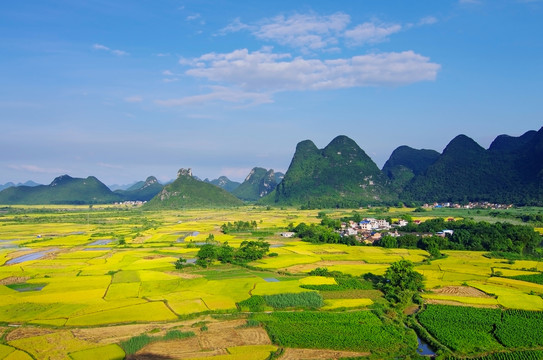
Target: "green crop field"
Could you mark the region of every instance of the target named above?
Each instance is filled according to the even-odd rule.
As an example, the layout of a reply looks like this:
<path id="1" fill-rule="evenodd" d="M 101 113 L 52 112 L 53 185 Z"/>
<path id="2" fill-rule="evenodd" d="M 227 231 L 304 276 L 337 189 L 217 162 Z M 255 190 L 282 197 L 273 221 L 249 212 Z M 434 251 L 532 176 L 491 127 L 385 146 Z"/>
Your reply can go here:
<path id="1" fill-rule="evenodd" d="M 531 258 L 512 261 L 489 257 L 482 251 L 443 250 L 444 258 L 430 260 L 428 251 L 417 249 L 391 249 L 374 246 L 348 246 L 343 244 L 313 243 L 280 236 L 290 225 L 320 223 L 318 210 L 274 209 L 252 206 L 229 210 L 206 209 L 153 211 L 111 206 L 31 206 L 7 208 L 0 218 L 0 359 L 45 359 L 49 353 L 56 359 L 82 359 L 89 358 L 120 359 L 125 356 L 118 344 L 132 336 L 166 332 L 174 328 L 189 327 L 193 323 L 212 321 L 218 328 L 197 326 L 195 339 L 172 340 L 172 346 L 191 348 L 197 343 L 222 350 L 205 356 L 209 359 L 267 359 L 272 351 L 294 347 L 370 352 L 378 358 L 415 356 L 416 332 L 405 327 L 406 317 L 401 304 L 395 304 L 369 279 L 358 287 L 346 286 L 363 277 L 380 279 L 392 263 L 405 259 L 413 262 L 415 271 L 423 275 L 425 290 L 419 299 L 429 307 L 417 315 L 420 324 L 455 356 L 480 355 L 487 352 L 502 352 L 508 356 L 516 349 L 541 349 L 538 337 L 515 331 L 523 315 L 540 331 L 540 315 L 543 310 L 543 285 L 538 282 L 543 269 L 543 262 Z M 215 260 L 206 268 L 193 265 L 203 244 L 229 245 L 236 250 L 246 241 L 262 240 L 270 243 L 269 256 L 242 264 L 225 264 Z M 450 326 L 446 333 L 441 321 L 464 311 L 481 311 L 474 307 L 495 307 L 487 311 L 501 311 L 500 321 L 486 314 L 478 324 L 476 312 L 462 315 L 473 322 L 455 330 Z M 271 314 L 250 315 L 239 304 L 259 296 L 270 301 L 265 307 Z M 240 334 L 220 335 L 229 316 L 235 319 L 251 317 L 257 326 L 235 328 Z M 225 234 L 220 230 L 222 223 L 255 220 L 257 229 Z M 415 209 L 383 209 L 383 215 L 397 218 Z M 353 210 L 327 210 L 327 215 L 336 219 L 352 215 Z M 428 211 L 422 218 L 446 216 L 444 212 Z M 307 305 L 306 298 L 319 295 L 319 305 Z M 175 262 L 181 257 L 188 261 L 185 267 L 176 270 Z M 373 210 L 357 209 L 362 216 L 377 216 Z M 455 304 L 469 307 L 448 306 L 445 312 L 434 304 Z M 336 277 L 318 273 L 317 269 L 326 269 Z M 461 210 L 455 210 L 454 217 L 463 218 Z M 462 293 L 463 288 L 480 293 Z M 220 338 L 225 344 L 213 345 Z M 320 310 L 300 312 L 302 308 Z M 488 330 L 488 322 L 497 326 Z M 284 307 L 289 312 L 277 312 Z"/>

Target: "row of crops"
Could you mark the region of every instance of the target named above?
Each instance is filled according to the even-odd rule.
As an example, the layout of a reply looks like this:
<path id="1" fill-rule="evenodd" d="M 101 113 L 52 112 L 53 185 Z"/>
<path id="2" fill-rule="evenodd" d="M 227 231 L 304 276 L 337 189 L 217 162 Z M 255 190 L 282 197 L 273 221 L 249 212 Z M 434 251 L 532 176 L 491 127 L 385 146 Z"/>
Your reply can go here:
<path id="1" fill-rule="evenodd" d="M 521 351 L 513 352 L 505 353 L 507 352 L 496 353 L 484 356 L 478 357 L 470 357 L 469 360 L 543 360 L 543 351 L 536 351 L 538 350 L 531 351 Z M 450 357 L 446 360 L 465 360 L 464 358 Z"/>
<path id="2" fill-rule="evenodd" d="M 516 310 L 484 309 L 478 308 L 440 305 L 428 305 L 425 311 L 418 314 L 417 318 L 422 326 L 441 343 L 456 352 L 466 354 L 499 351 L 505 348 L 531 348 L 543 346 L 543 312 Z"/>
<path id="3" fill-rule="evenodd" d="M 413 333 L 395 324 L 387 324 L 370 311 L 363 311 L 336 313 L 326 312 L 305 311 L 303 312 L 279 312 L 254 314 L 252 318 L 265 324 L 267 330 L 273 342 L 285 347 L 346 350 L 364 351 L 385 354 L 400 353 L 415 349 L 417 342 Z"/>

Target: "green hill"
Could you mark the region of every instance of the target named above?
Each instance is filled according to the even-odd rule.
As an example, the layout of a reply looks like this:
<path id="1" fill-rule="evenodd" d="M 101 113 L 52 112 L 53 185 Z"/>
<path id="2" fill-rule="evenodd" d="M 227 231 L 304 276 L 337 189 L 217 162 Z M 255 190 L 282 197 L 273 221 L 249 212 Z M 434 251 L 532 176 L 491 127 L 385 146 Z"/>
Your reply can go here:
<path id="1" fill-rule="evenodd" d="M 105 185 L 96 178 L 92 176 L 85 178 L 73 178 L 67 175 L 63 175 L 54 179 L 49 185 L 41 185 L 32 187 L 26 186 L 10 187 L 0 192 L 0 204 L 23 204 L 27 205 L 38 204 L 87 204 L 112 203 L 120 200 L 120 196 L 114 193 Z"/>
<path id="2" fill-rule="evenodd" d="M 211 180 L 206 179 L 203 181 L 212 184 L 221 188 L 229 192 L 233 192 L 235 189 L 241 185 L 241 183 L 233 181 L 232 181 L 225 176 L 221 176 L 217 179 Z"/>
<path id="3" fill-rule="evenodd" d="M 126 190 L 116 190 L 114 193 L 119 195 L 124 201 L 149 201 L 155 196 L 162 190 L 164 186 L 160 184 L 154 176 L 149 176 L 145 181 L 141 181 L 136 183 Z"/>
<path id="4" fill-rule="evenodd" d="M 299 205 L 310 207 L 357 207 L 368 204 L 373 204 L 393 201 L 397 197 L 388 189 L 387 179 L 365 152 L 351 139 L 345 136 L 338 136 L 323 149 L 319 149 L 309 140 L 302 141 L 297 145 L 295 153 L 283 180 L 272 193 L 265 197 L 262 202 L 272 204 Z"/>
<path id="5" fill-rule="evenodd" d="M 144 205 L 144 208 L 151 209 L 174 209 L 207 207 L 211 208 L 220 207 L 230 207 L 242 205 L 242 201 L 237 198 L 225 190 L 216 186 L 194 178 L 190 169 L 180 169 L 176 180 L 172 183 L 167 185 L 152 199 Z"/>
<path id="6" fill-rule="evenodd" d="M 420 149 L 420 150 L 405 146 L 401 146 L 394 150 L 390 157 L 384 165 L 382 169 L 383 173 L 390 179 L 391 185 L 396 192 L 401 192 L 403 188 L 407 185 L 412 178 L 425 172 L 431 164 L 432 164 L 439 158 L 440 153 L 434 150 Z"/>
<path id="7" fill-rule="evenodd" d="M 276 175 L 273 169 L 268 170 L 258 167 L 254 167 L 251 171 L 242 184 L 231 193 L 243 201 L 257 201 L 274 190 L 277 185 Z"/>
<path id="8" fill-rule="evenodd" d="M 487 151 L 470 138 L 461 134 L 451 141 L 437 160 L 428 167 L 427 171 L 416 176 L 406 187 L 402 197 L 408 200 L 431 202 L 444 202 L 486 201 L 501 203 L 528 204 L 543 204 L 543 128 L 537 132 L 531 131 L 519 137 L 514 137 L 503 135 L 498 136 Z"/>

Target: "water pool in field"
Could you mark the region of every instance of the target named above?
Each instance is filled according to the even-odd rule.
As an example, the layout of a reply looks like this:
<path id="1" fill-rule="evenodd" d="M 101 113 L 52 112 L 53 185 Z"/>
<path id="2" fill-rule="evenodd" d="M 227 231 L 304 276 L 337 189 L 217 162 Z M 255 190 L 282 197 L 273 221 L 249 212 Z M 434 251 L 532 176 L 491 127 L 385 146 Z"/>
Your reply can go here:
<path id="1" fill-rule="evenodd" d="M 47 284 L 42 283 L 38 284 L 19 283 L 17 284 L 5 285 L 9 288 L 16 291 L 21 292 L 41 291 Z"/>
<path id="2" fill-rule="evenodd" d="M 431 349 L 427 343 L 418 337 L 418 334 L 417 336 L 418 343 L 417 352 L 418 354 L 424 356 L 431 356 L 435 355 L 435 352 Z"/>
<path id="3" fill-rule="evenodd" d="M 18 246 L 11 241 L 13 240 L 0 240 L 0 249 L 6 249 L 17 248 Z"/>
<path id="4" fill-rule="evenodd" d="M 89 246 L 102 245 L 106 245 L 112 242 L 113 241 L 109 239 L 106 239 L 102 240 L 97 240 L 87 245 Z"/>
<path id="5" fill-rule="evenodd" d="M 275 278 L 271 278 L 271 277 L 269 278 L 262 278 L 267 282 L 279 282 L 279 280 Z"/>
<path id="6" fill-rule="evenodd" d="M 82 250 L 84 251 L 108 251 L 112 249 L 108 247 L 95 247 L 93 248 L 86 248 Z"/>
<path id="7" fill-rule="evenodd" d="M 45 250 L 32 253 L 11 259 L 5 263 L 6 265 L 17 264 L 28 261 L 40 259 L 41 258 L 47 254 L 55 250 L 56 249 L 52 249 L 50 250 Z"/>

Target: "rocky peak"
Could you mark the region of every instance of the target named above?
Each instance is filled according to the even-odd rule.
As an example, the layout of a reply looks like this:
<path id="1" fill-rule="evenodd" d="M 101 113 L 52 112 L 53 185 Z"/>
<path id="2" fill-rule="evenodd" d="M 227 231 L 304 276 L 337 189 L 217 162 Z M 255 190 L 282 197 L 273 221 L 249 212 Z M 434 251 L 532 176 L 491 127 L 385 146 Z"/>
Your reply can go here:
<path id="1" fill-rule="evenodd" d="M 182 168 L 178 171 L 177 176 L 177 178 L 182 177 L 193 177 L 192 172 L 190 168 L 186 169 Z"/>

